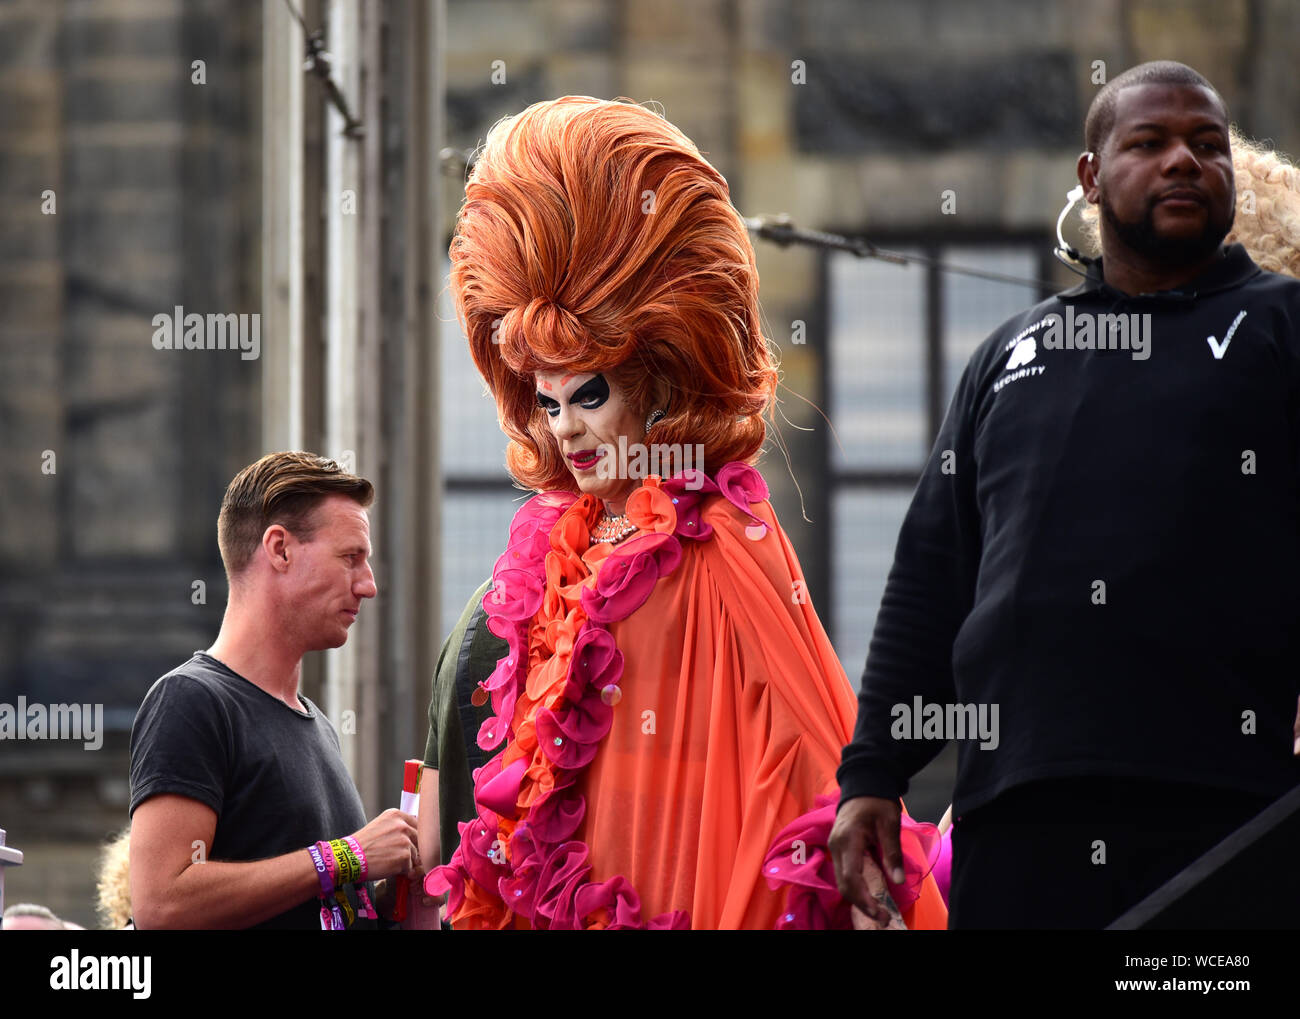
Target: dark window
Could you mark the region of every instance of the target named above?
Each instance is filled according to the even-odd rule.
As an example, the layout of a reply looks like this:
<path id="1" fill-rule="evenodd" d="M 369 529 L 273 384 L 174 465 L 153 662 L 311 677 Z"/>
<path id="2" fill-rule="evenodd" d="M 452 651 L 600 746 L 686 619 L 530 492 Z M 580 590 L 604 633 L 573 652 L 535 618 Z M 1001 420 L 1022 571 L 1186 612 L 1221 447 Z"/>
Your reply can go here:
<path id="1" fill-rule="evenodd" d="M 814 553 L 824 557 L 820 574 L 828 579 L 828 590 L 814 593 L 842 663 L 852 683 L 858 685 L 901 523 L 946 408 L 968 358 L 981 341 L 1006 318 L 1042 299 L 1049 255 L 1040 237 L 951 244 L 896 242 L 881 246 L 948 264 L 1021 278 L 1020 284 L 956 274 L 932 265 L 902 265 L 835 252 L 825 255 L 826 346 L 824 359 L 826 408 L 836 434 L 827 433 L 825 512 L 831 522 L 830 535 Z"/>

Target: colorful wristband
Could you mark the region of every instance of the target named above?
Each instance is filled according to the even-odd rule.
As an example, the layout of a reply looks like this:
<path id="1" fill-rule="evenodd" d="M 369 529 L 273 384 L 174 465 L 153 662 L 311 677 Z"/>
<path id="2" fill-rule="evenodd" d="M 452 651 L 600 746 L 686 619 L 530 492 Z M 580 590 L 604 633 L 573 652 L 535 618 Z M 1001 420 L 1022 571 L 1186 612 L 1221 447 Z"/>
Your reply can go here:
<path id="1" fill-rule="evenodd" d="M 348 851 L 345 845 L 341 840 L 336 839 L 328 843 L 337 866 L 336 888 L 350 883 L 354 880 L 352 863 L 348 859 Z"/>
<path id="2" fill-rule="evenodd" d="M 364 853 L 357 838 L 350 836 L 344 839 L 359 862 L 360 873 L 357 880 L 365 881 L 368 874 L 368 864 Z"/>
<path id="3" fill-rule="evenodd" d="M 319 841 L 316 845 L 322 856 L 323 861 L 329 874 L 330 886 L 330 894 L 339 885 L 338 874 L 338 865 L 329 843 L 325 841 Z"/>
<path id="4" fill-rule="evenodd" d="M 339 840 L 343 845 L 344 854 L 351 869 L 351 879 L 349 883 L 356 883 L 362 879 L 362 868 L 360 860 L 346 840 Z"/>
<path id="5" fill-rule="evenodd" d="M 358 877 L 355 883 L 360 906 L 358 914 L 363 917 L 377 920 L 379 916 L 370 898 L 365 884 L 368 874 L 368 862 L 358 840 L 354 837 L 348 836 L 345 841 L 358 861 L 359 867 Z"/>
<path id="6" fill-rule="evenodd" d="M 335 895 L 336 899 L 346 916 L 345 930 L 347 926 L 351 926 L 355 919 L 355 913 L 348 899 L 344 890 L 341 888 L 336 891 Z"/>
<path id="7" fill-rule="evenodd" d="M 378 915 L 369 896 L 366 884 L 363 882 L 358 882 L 355 886 L 358 902 L 357 913 L 359 917 L 373 919 L 377 919 Z"/>
<path id="8" fill-rule="evenodd" d="M 332 876 L 325 862 L 319 843 L 309 848 L 320 884 L 322 897 L 327 897 L 332 893 L 334 886 Z"/>
<path id="9" fill-rule="evenodd" d="M 322 929 L 345 930 L 354 923 L 358 915 L 365 918 L 378 919 L 378 914 L 371 901 L 364 883 L 368 870 L 367 861 L 359 843 L 353 836 L 320 842 L 308 848 L 321 886 L 320 911 Z M 354 882 L 357 886 L 359 909 L 354 910 L 343 887 Z"/>

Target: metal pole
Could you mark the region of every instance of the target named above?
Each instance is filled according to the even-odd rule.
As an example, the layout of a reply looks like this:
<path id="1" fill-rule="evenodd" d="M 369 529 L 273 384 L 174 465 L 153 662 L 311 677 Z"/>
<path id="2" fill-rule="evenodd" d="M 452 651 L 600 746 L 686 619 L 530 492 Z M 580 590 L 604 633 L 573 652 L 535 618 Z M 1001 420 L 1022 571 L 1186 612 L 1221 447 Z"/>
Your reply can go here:
<path id="1" fill-rule="evenodd" d="M 343 462 L 343 466 L 365 476 L 371 467 L 358 457 L 360 442 L 358 401 L 362 388 L 358 383 L 360 333 L 358 259 L 362 217 L 365 208 L 360 141 L 343 135 L 344 119 L 333 105 L 327 105 L 325 139 L 325 373 L 324 453 Z M 374 791 L 366 788 L 358 771 L 368 726 L 372 724 L 360 702 L 357 680 L 361 631 L 378 621 L 362 618 L 345 646 L 325 653 L 325 711 L 339 729 L 343 759 L 356 781 L 368 814 L 375 805 Z M 361 93 L 360 6 L 346 1 L 326 4 L 327 46 L 333 56 L 332 73 L 343 93 L 354 98 Z"/>
<path id="2" fill-rule="evenodd" d="M 265 341 L 261 353 L 262 383 L 262 447 L 265 451 L 304 448 L 304 406 L 302 252 L 303 220 L 303 37 L 301 28 L 283 3 L 269 2 L 263 5 L 262 272 L 262 313 Z"/>
<path id="3" fill-rule="evenodd" d="M 383 267 L 383 129 L 384 69 L 382 47 L 386 2 L 358 4 L 359 12 L 355 93 L 350 83 L 346 95 L 356 94 L 361 118 L 371 129 L 364 132 L 359 151 L 361 198 L 356 274 L 358 327 L 353 354 L 356 385 L 353 407 L 357 462 L 365 477 L 384 479 L 389 445 L 380 410 L 389 390 L 385 384 L 382 271 Z M 405 756 L 384 739 L 383 712 L 390 703 L 391 672 L 384 651 L 394 605 L 388 578 L 378 577 L 380 592 L 374 602 L 371 623 L 355 635 L 359 754 L 354 775 L 362 798 L 372 814 L 395 804 L 401 789 L 400 780 L 385 788 L 383 761 L 395 758 L 397 768 Z M 378 491 L 371 526 L 384 546 L 400 540 L 399 534 L 387 533 L 382 523 L 389 515 L 382 504 L 397 496 L 391 482 Z"/>
<path id="4" fill-rule="evenodd" d="M 441 210 L 442 179 L 440 154 L 443 147 L 445 3 L 441 0 L 413 5 L 410 118 L 411 158 L 408 185 L 412 227 L 408 250 L 406 287 L 409 329 L 405 339 L 405 360 L 409 367 L 412 444 L 416 469 L 410 472 L 410 531 L 414 615 L 411 628 L 412 672 L 403 691 L 410 708 L 407 737 L 422 757 L 433 672 L 443 636 L 440 628 L 442 488 L 437 410 L 440 387 L 440 323 L 437 316 L 437 296 L 442 288 L 441 274 L 445 250 Z"/>
<path id="5" fill-rule="evenodd" d="M 4 829 L 0 829 L 0 916 L 2 918 L 5 906 L 5 897 L 4 890 L 6 869 L 10 866 L 15 866 L 23 864 L 23 853 L 11 847 L 5 845 L 6 834 Z"/>

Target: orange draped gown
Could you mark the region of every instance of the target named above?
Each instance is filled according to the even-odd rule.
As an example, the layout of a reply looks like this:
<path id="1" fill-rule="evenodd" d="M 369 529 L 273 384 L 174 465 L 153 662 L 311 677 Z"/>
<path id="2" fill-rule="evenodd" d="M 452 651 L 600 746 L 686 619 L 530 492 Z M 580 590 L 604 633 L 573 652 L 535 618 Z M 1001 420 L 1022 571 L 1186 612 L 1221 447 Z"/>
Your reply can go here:
<path id="1" fill-rule="evenodd" d="M 763 499 L 728 498 L 716 491 L 696 497 L 690 522 L 680 521 L 658 478 L 649 478 L 629 501 L 627 513 L 643 532 L 620 546 L 586 547 L 587 525 L 599 517 L 599 503 L 585 496 L 569 506 L 551 531 L 542 606 L 529 627 L 528 660 L 500 770 L 526 768 L 516 797 L 513 775 L 506 782 L 517 809 L 486 815 L 499 826 L 488 858 L 509 870 L 530 844 L 511 839 L 528 813 L 568 773 L 547 756 L 568 733 L 538 721 L 544 708 L 562 711 L 575 689 L 567 680 L 575 636 L 587 620 L 581 590 L 596 587 L 612 558 L 636 548 L 637 538 L 713 530 L 707 540 L 677 540 L 681 558 L 662 571 L 639 608 L 603 624 L 623 658 L 623 673 L 602 689 L 613 714 L 592 758 L 569 785 L 586 803 L 581 821 L 563 845 L 586 844 L 587 882 L 634 888 L 641 920 L 668 914 L 695 929 L 772 929 L 784 913 L 786 890 L 769 887 L 763 861 L 778 833 L 827 794 L 837 795 L 835 776 L 842 746 L 850 741 L 858 702 L 808 596 L 795 552 L 778 522 L 756 471 L 748 484 L 728 489 Z M 492 890 L 462 865 L 452 885 L 452 926 L 531 926 L 503 904 L 520 882 Z M 946 911 L 932 876 L 926 876 L 902 915 L 909 928 L 946 928 Z M 584 901 L 603 905 L 573 926 L 609 926 L 617 896 L 612 892 Z M 554 866 L 519 870 L 557 888 Z"/>

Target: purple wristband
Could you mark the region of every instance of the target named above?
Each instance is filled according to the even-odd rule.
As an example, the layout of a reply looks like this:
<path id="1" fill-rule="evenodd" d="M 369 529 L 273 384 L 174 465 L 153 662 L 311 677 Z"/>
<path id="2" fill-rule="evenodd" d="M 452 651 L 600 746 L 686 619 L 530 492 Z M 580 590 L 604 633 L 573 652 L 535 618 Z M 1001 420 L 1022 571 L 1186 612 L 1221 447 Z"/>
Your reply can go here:
<path id="1" fill-rule="evenodd" d="M 309 848 L 320 884 L 322 897 L 328 897 L 332 892 L 334 888 L 333 876 L 327 867 L 318 843 Z"/>

